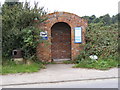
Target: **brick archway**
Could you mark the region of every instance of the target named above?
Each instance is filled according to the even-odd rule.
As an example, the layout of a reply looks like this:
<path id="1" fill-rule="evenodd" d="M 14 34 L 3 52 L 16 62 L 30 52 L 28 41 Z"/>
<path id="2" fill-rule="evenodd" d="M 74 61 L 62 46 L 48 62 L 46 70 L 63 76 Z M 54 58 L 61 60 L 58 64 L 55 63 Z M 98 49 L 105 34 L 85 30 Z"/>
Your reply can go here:
<path id="1" fill-rule="evenodd" d="M 59 23 L 56 23 L 52 26 L 51 31 L 51 38 L 52 36 L 51 43 L 52 43 L 51 46 L 51 58 L 52 60 L 59 59 L 68 59 L 66 60 L 71 59 L 71 28 L 67 23 L 61 22 L 57 22 Z"/>
<path id="2" fill-rule="evenodd" d="M 51 42 L 52 38 L 51 36 L 52 34 L 51 29 L 53 26 L 55 24 L 59 22 L 63 22 L 68 24 L 71 28 L 70 33 L 71 33 L 70 37 L 71 37 L 71 60 L 73 60 L 79 55 L 81 50 L 83 49 L 85 42 L 85 29 L 87 26 L 87 21 L 74 14 L 66 12 L 54 12 L 56 13 L 51 13 L 47 15 L 48 19 L 47 21 L 46 19 L 46 22 L 42 24 L 43 28 L 43 30 L 47 31 L 48 33 L 48 43 L 50 43 L 50 45 L 46 46 L 42 44 L 44 43 L 39 44 L 37 48 L 37 55 L 40 60 L 50 62 L 52 61 L 52 51 Z M 82 43 L 74 43 L 74 28 L 77 27 L 82 27 Z"/>

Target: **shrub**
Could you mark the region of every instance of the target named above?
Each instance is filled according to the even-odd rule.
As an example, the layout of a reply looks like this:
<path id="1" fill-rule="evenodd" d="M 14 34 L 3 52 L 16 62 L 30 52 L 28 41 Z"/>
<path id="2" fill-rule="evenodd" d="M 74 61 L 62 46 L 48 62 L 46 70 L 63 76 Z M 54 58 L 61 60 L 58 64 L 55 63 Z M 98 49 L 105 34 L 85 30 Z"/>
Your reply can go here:
<path id="1" fill-rule="evenodd" d="M 24 6 L 22 3 L 18 4 L 10 5 L 6 3 L 2 6 L 2 25 L 3 23 L 2 30 L 2 47 L 3 47 L 2 49 L 3 53 L 2 54 L 4 58 L 11 58 L 12 54 L 12 50 L 17 49 L 22 49 L 24 52 L 24 57 L 27 58 L 31 58 L 35 57 L 35 49 L 38 42 L 37 39 L 39 35 L 38 35 L 40 31 L 36 26 L 36 24 L 44 22 L 46 19 L 46 17 L 43 18 L 43 16 L 47 13 L 43 10 L 43 6 L 42 8 L 40 8 L 37 6 L 37 2 L 33 7 L 30 7 L 30 4 L 26 2 Z M 39 19 L 37 21 L 39 22 L 34 22 L 35 18 Z"/>
<path id="2" fill-rule="evenodd" d="M 79 63 L 72 67 L 77 68 L 90 68 L 93 69 L 91 68 L 97 69 L 104 70 L 114 67 L 118 67 L 118 61 L 117 60 L 109 59 L 101 59 L 97 60 L 87 59 L 88 60 L 83 60 L 79 62 Z"/>
<path id="3" fill-rule="evenodd" d="M 104 26 L 104 24 L 102 23 L 96 23 L 94 24 L 93 23 L 89 24 L 89 25 L 86 32 L 86 44 L 83 51 L 82 51 L 78 57 L 78 62 L 82 60 L 88 59 L 90 55 L 97 55 L 99 59 L 100 58 L 118 57 L 116 56 L 118 56 L 118 51 L 117 53 L 118 49 L 118 30 L 117 26 L 118 26 L 117 24 L 113 24 L 110 26 Z"/>

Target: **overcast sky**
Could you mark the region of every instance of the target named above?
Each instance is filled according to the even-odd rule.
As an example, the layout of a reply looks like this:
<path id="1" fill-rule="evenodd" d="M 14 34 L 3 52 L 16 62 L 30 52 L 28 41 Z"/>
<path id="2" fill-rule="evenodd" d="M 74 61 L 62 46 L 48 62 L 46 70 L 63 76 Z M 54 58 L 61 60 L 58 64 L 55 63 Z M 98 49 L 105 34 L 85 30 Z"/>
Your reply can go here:
<path id="1" fill-rule="evenodd" d="M 80 16 L 83 16 L 88 15 L 86 16 L 96 15 L 98 17 L 106 14 L 110 14 L 110 16 L 115 15 L 118 13 L 118 4 L 119 0 L 26 0 L 29 1 L 32 3 L 34 3 L 34 1 L 35 1 L 39 2 L 39 6 L 44 6 L 46 10 L 50 13 L 56 11 L 63 11 L 72 13 L 76 14 Z M 0 2 L 2 2 L 3 4 L 4 0 L 0 0 Z M 27 1 L 25 0 L 18 0 L 21 1 Z"/>

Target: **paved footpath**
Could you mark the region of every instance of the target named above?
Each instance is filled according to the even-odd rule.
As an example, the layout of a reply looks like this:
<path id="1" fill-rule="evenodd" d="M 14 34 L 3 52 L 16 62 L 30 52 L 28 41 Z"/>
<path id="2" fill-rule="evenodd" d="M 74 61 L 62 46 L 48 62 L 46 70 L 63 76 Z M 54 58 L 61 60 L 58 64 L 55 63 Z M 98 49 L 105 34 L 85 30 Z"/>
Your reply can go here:
<path id="1" fill-rule="evenodd" d="M 114 68 L 107 70 L 102 70 L 88 69 L 76 68 L 72 68 L 73 64 L 49 64 L 46 69 L 43 69 L 38 72 L 33 73 L 15 74 L 4 75 L 0 75 L 0 78 L 2 78 L 2 84 L 0 84 L 0 86 L 18 85 L 23 84 L 28 84 L 43 83 L 47 83 L 62 82 L 77 81 L 90 80 L 99 79 L 114 78 L 118 78 L 118 68 Z"/>

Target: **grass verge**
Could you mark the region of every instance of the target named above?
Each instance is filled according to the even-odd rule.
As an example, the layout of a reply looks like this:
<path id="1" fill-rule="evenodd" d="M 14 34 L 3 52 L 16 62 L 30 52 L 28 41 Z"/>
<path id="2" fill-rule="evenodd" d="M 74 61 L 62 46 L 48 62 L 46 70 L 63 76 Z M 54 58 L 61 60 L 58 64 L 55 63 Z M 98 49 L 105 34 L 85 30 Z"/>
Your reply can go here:
<path id="1" fill-rule="evenodd" d="M 116 60 L 110 59 L 102 60 L 104 59 L 94 60 L 89 59 L 91 60 L 83 60 L 79 62 L 79 63 L 74 65 L 73 67 L 76 68 L 86 68 L 95 69 L 106 70 L 114 67 L 118 67 L 118 61 Z"/>
<path id="2" fill-rule="evenodd" d="M 40 69 L 45 68 L 45 65 L 41 63 L 32 62 L 31 64 L 17 64 L 13 61 L 9 61 L 5 62 L 2 66 L 2 71 L 0 71 L 0 74 L 4 74 L 2 75 L 6 74 L 19 73 L 25 73 L 38 72 Z"/>

